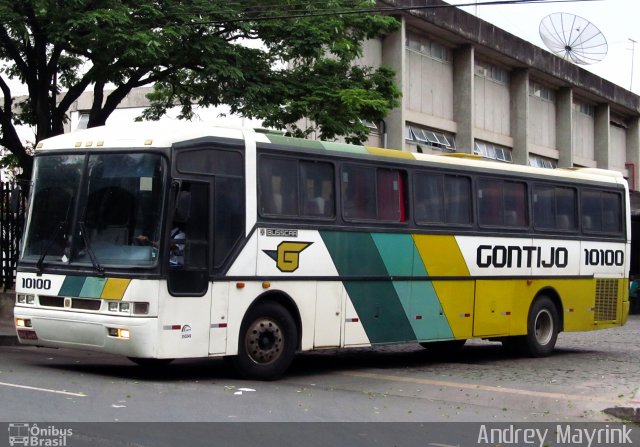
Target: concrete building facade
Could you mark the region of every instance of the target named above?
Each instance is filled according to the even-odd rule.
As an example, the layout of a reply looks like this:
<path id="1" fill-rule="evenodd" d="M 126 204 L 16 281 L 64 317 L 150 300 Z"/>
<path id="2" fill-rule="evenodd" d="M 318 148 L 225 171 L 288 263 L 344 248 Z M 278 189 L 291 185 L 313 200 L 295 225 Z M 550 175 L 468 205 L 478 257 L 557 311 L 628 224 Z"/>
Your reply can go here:
<path id="1" fill-rule="evenodd" d="M 640 191 L 640 100 L 639 96 L 545 50 L 440 0 L 378 0 L 378 5 L 400 20 L 401 29 L 385 38 L 366 42 L 360 63 L 375 66 L 385 64 L 395 69 L 398 84 L 402 92 L 401 106 L 391 111 L 382 123 L 373 123 L 369 145 L 426 153 L 456 152 L 474 154 L 499 161 L 545 167 L 595 167 L 619 171 L 627 178 L 632 190 Z M 145 96 L 150 87 L 132 91 L 108 121 L 132 121 L 148 103 Z M 83 117 L 91 105 L 91 92 L 87 92 L 77 102 L 71 114 L 70 131 L 82 125 Z M 260 126 L 258 122 L 251 122 L 233 117 L 231 124 Z M 231 119 L 228 114 L 225 119 L 211 118 L 219 125 Z"/>
<path id="2" fill-rule="evenodd" d="M 384 39 L 368 42 L 361 63 L 377 66 L 383 63 L 394 68 L 403 94 L 401 106 L 391 112 L 368 143 L 404 150 L 432 153 L 447 152 L 472 153 L 500 161 L 546 167 L 595 167 L 619 171 L 628 179 L 632 190 L 639 190 L 640 136 L 640 97 L 586 70 L 472 15 L 438 0 L 379 0 L 378 6 L 398 9 L 392 12 L 401 22 L 400 30 Z"/>

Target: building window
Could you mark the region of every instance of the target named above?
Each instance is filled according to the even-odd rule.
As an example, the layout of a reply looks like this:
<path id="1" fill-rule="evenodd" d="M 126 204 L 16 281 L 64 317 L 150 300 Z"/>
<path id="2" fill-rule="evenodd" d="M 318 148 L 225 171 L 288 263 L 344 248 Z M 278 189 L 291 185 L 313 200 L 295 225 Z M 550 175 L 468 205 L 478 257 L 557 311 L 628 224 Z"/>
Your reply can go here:
<path id="1" fill-rule="evenodd" d="M 593 117 L 595 116 L 595 107 L 592 105 L 581 101 L 575 100 L 574 99 L 573 108 L 574 110 L 578 112 L 588 116 Z"/>
<path id="2" fill-rule="evenodd" d="M 507 70 L 484 61 L 475 61 L 475 75 L 481 77 L 488 79 L 501 84 L 509 84 L 509 73 Z"/>
<path id="3" fill-rule="evenodd" d="M 410 50 L 417 52 L 425 56 L 444 62 L 451 62 L 450 50 L 445 46 L 415 33 L 407 32 L 405 47 Z"/>
<path id="4" fill-rule="evenodd" d="M 455 152 L 455 139 L 453 135 L 441 131 L 424 128 L 413 125 L 407 125 L 405 128 L 405 138 L 407 142 L 416 144 L 419 146 L 428 146 L 433 149 L 440 150 L 446 152 Z"/>
<path id="5" fill-rule="evenodd" d="M 485 158 L 505 162 L 512 162 L 512 153 L 510 148 L 492 143 L 477 140 L 475 143 L 474 154 L 479 155 Z"/>
<path id="6" fill-rule="evenodd" d="M 549 87 L 543 85 L 536 82 L 531 82 L 529 86 L 529 92 L 530 96 L 534 96 L 547 101 L 551 102 L 555 102 L 555 90 Z"/>
<path id="7" fill-rule="evenodd" d="M 77 129 L 86 129 L 88 124 L 89 118 L 89 113 L 87 112 L 79 112 L 78 120 L 78 124 L 76 128 Z"/>
<path id="8" fill-rule="evenodd" d="M 557 161 L 553 159 L 548 158 L 532 154 L 529 154 L 529 166 L 536 167 L 551 169 L 557 168 Z"/>

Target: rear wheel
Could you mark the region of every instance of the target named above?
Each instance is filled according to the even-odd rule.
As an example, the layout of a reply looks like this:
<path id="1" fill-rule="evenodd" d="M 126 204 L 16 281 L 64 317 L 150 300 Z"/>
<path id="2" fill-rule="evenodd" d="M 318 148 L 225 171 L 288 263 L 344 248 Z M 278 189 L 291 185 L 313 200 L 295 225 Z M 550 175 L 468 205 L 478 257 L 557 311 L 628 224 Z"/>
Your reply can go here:
<path id="1" fill-rule="evenodd" d="M 297 328 L 291 315 L 284 307 L 277 303 L 268 301 L 260 303 L 248 312 L 241 327 L 239 340 L 238 355 L 229 358 L 235 368 L 244 378 L 263 380 L 272 380 L 281 376 L 290 365 L 294 357 L 297 345 Z"/>
<path id="2" fill-rule="evenodd" d="M 516 352 L 533 357 L 542 357 L 550 355 L 554 350 L 559 330 L 559 321 L 558 310 L 552 300 L 545 296 L 541 296 L 533 302 L 529 312 L 527 326 L 527 335 L 515 337 L 508 337 L 503 340 L 503 346 L 510 352 Z"/>

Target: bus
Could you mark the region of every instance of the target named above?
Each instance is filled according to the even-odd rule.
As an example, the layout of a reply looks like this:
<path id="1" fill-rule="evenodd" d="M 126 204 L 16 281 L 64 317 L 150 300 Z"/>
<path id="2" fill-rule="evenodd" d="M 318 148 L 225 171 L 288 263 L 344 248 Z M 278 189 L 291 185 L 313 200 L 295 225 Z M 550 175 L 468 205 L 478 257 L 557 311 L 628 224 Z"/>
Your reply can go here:
<path id="1" fill-rule="evenodd" d="M 507 350 L 530 356 L 551 355 L 559 332 L 603 329 L 625 325 L 629 310 L 630 207 L 627 183 L 620 173 L 592 168 L 544 169 L 483 160 L 468 154 L 437 155 L 291 138 L 274 133 L 190 124 L 163 125 L 139 123 L 124 127 L 97 127 L 54 137 L 37 144 L 27 220 L 17 275 L 15 314 L 16 333 L 21 344 L 91 350 L 125 356 L 142 365 L 160 365 L 177 358 L 226 357 L 243 378 L 271 380 L 284 374 L 298 351 L 416 342 L 433 351 L 452 351 L 474 337 L 501 342 Z"/>

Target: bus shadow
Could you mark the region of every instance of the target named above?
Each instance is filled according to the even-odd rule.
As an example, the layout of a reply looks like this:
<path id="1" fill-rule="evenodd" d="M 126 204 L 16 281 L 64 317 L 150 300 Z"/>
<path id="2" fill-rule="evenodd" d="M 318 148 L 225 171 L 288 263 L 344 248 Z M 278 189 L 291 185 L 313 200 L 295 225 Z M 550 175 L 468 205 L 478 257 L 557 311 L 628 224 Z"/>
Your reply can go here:
<path id="1" fill-rule="evenodd" d="M 349 349 L 326 352 L 321 351 L 299 354 L 286 375 L 292 376 L 305 376 L 350 370 L 421 368 L 430 368 L 436 370 L 445 370 L 453 365 L 484 366 L 489 365 L 531 368 L 544 359 L 527 357 L 512 354 L 505 351 L 499 343 L 483 345 L 466 346 L 458 351 L 449 353 L 435 353 L 419 347 L 411 349 L 405 348 L 399 348 L 395 350 L 388 348 Z M 571 362 L 590 361 L 595 351 L 562 348 L 557 348 L 552 356 L 544 358 L 551 363 L 560 355 L 564 358 L 571 357 Z"/>
<path id="2" fill-rule="evenodd" d="M 542 361 L 554 362 L 556 357 L 571 358 L 571 362 L 590 361 L 595 351 L 581 349 L 557 348 L 553 355 L 544 359 L 540 359 L 518 356 L 508 353 L 497 342 L 487 344 L 466 346 L 457 351 L 444 354 L 431 352 L 417 345 L 406 345 L 362 348 L 340 349 L 299 353 L 284 377 L 301 378 L 314 375 L 373 369 L 384 370 L 412 368 L 428 368 L 436 371 L 445 370 L 453 365 L 482 366 L 489 365 L 534 368 Z M 104 377 L 153 382 L 166 382 L 212 380 L 241 380 L 227 361 L 219 358 L 205 359 L 179 359 L 167 365 L 151 367 L 142 367 L 124 358 L 116 356 L 105 358 L 103 354 L 93 357 L 89 355 L 82 360 L 68 361 L 58 359 L 37 365 L 40 367 Z"/>

